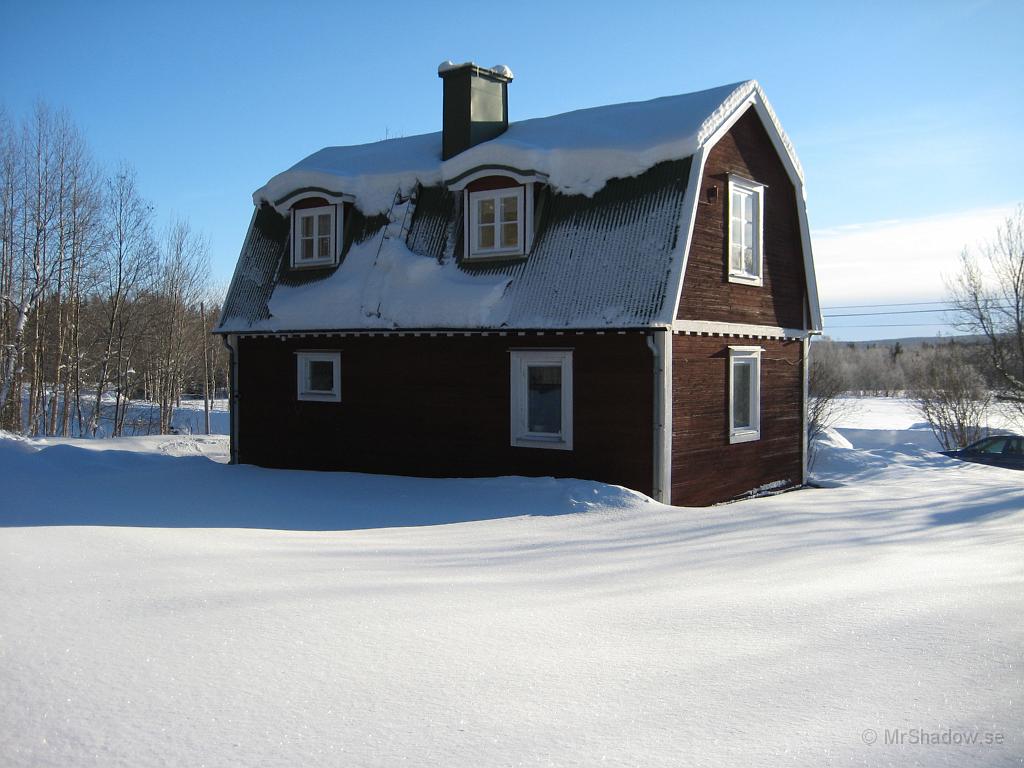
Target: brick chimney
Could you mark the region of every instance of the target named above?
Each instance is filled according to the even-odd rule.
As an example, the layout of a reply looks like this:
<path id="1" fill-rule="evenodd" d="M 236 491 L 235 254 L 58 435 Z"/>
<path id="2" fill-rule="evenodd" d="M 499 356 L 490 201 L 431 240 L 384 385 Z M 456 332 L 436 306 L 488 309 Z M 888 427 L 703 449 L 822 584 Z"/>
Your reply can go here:
<path id="1" fill-rule="evenodd" d="M 507 85 L 513 78 L 512 72 L 505 64 L 489 68 L 480 67 L 470 62 L 456 64 L 446 60 L 438 68 L 438 75 L 443 81 L 443 110 L 442 159 L 446 160 L 477 144 L 494 138 L 508 129 Z"/>

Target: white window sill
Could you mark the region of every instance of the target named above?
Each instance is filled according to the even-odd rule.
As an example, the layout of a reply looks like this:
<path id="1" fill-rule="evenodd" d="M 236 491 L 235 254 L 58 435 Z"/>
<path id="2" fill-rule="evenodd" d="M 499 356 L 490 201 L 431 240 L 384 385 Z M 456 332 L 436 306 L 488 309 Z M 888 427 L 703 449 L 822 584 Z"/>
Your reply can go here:
<path id="1" fill-rule="evenodd" d="M 730 434 L 730 443 L 732 444 L 756 441 L 760 439 L 760 434 L 759 430 L 743 430 L 741 431 L 736 431 Z"/>
<path id="2" fill-rule="evenodd" d="M 482 261 L 503 259 L 516 258 L 522 258 L 526 255 L 520 248 L 515 250 L 495 251 L 491 251 L 472 253 L 466 257 L 466 261 Z"/>
<path id="3" fill-rule="evenodd" d="M 758 287 L 763 286 L 763 278 L 745 273 L 730 273 L 728 277 L 729 282 L 749 285 Z"/>
<path id="4" fill-rule="evenodd" d="M 337 402 L 340 402 L 340 395 L 333 393 L 309 393 L 303 392 L 298 394 L 298 400 L 303 401 Z"/>
<path id="5" fill-rule="evenodd" d="M 297 270 L 315 268 L 335 267 L 338 263 L 338 261 L 334 259 L 328 260 L 312 261 L 308 260 L 292 264 L 292 269 Z"/>
<path id="6" fill-rule="evenodd" d="M 543 449 L 564 450 L 572 450 L 572 444 L 557 436 L 535 435 L 514 436 L 511 442 L 513 447 L 539 448 Z"/>

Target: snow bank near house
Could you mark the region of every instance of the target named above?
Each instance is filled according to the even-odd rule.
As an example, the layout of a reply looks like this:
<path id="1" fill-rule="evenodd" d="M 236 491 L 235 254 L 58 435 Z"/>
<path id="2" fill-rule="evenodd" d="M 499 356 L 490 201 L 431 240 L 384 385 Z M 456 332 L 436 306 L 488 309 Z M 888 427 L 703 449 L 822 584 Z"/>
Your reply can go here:
<path id="1" fill-rule="evenodd" d="M 502 165 L 546 175 L 553 188 L 564 193 L 592 196 L 611 179 L 637 176 L 662 161 L 685 158 L 693 154 L 735 109 L 756 95 L 772 111 L 759 85 L 752 80 L 693 93 L 579 110 L 548 117 L 512 122 L 504 134 L 441 162 L 441 132 L 354 146 L 330 147 L 318 151 L 272 179 L 253 194 L 254 203 L 273 202 L 303 187 L 318 187 L 355 196 L 359 208 L 369 215 L 389 209 L 396 189 L 407 195 L 417 184 L 435 185 L 483 165 Z M 788 151 L 799 169 L 795 154 L 786 139 Z"/>
<path id="2" fill-rule="evenodd" d="M 101 525 L 182 528 L 262 528 L 286 530 L 334 530 L 431 525 L 529 515 L 557 515 L 585 511 L 596 506 L 606 508 L 642 506 L 654 502 L 631 490 L 588 481 L 545 478 L 422 479 L 348 473 L 283 471 L 245 465 L 229 466 L 227 436 L 169 436 L 90 440 L 56 439 L 15 441 L 0 439 L 0 480 L 5 490 L 0 511 L 0 526 L 41 525 Z"/>
<path id="3" fill-rule="evenodd" d="M 672 509 L 610 485 L 553 479 L 431 480 L 265 470 L 210 462 L 225 438 L 143 438 L 101 441 L 0 441 L 0 656 L 0 753 L 8 766 L 292 765 L 561 765 L 728 766 L 921 765 L 944 767 L 1017 764 L 1024 750 L 1020 722 L 1024 574 L 1020 562 L 1024 507 L 1021 473 L 949 460 L 916 448 L 861 450 L 832 435 L 822 475 L 837 487 L 795 492 L 707 509 Z M 976 739 L 967 746 L 886 738 L 912 730 Z"/>

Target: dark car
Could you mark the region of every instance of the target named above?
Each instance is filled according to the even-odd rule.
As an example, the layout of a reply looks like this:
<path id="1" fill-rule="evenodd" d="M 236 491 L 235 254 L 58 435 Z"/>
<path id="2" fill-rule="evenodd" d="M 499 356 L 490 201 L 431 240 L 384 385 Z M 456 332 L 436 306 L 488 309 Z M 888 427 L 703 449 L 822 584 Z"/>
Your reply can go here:
<path id="1" fill-rule="evenodd" d="M 981 439 L 966 447 L 951 451 L 942 451 L 944 455 L 968 461 L 1015 469 L 1024 469 L 1024 437 L 1017 435 L 999 435 Z"/>

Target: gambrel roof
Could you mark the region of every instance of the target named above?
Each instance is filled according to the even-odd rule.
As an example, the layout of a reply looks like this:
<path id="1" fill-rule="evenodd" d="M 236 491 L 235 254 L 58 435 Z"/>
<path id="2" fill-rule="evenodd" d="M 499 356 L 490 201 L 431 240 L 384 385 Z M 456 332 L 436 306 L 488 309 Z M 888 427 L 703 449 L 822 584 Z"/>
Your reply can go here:
<path id="1" fill-rule="evenodd" d="M 670 325 L 676 312 L 696 203 L 696 189 L 707 151 L 747 108 L 756 108 L 793 180 L 799 198 L 813 329 L 820 326 L 803 201 L 803 177 L 799 162 L 757 82 L 751 81 L 701 92 L 583 110 L 510 124 L 505 133 L 441 162 L 441 133 L 321 150 L 278 175 L 254 193 L 256 209 L 225 303 L 219 333 L 349 330 L 518 329 L 627 329 Z M 486 264 L 464 262 L 456 251 L 462 235 L 461 190 L 467 180 L 489 172 L 544 182 L 535 208 L 533 245 L 527 258 Z M 339 266 L 303 274 L 288 269 L 288 209 L 299 197 L 319 194 L 352 203 Z"/>

